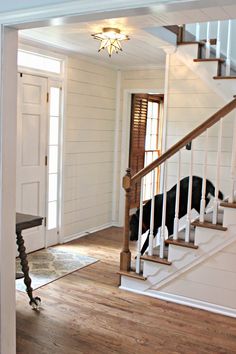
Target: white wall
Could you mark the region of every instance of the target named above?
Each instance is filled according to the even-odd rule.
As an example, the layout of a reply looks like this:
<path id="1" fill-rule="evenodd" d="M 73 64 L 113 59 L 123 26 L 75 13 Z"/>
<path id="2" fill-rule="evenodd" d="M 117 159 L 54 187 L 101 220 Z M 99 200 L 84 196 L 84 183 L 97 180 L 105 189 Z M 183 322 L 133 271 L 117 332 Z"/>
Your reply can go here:
<path id="1" fill-rule="evenodd" d="M 124 192 L 122 186 L 122 179 L 128 166 L 130 123 L 131 93 L 164 93 L 165 70 L 164 67 L 157 67 L 155 68 L 146 69 L 126 70 L 121 71 L 120 98 L 120 113 L 118 141 L 118 150 L 117 169 L 121 174 L 117 176 L 117 192 L 115 210 L 115 219 L 118 221 L 119 225 L 123 225 L 124 211 Z"/>
<path id="2" fill-rule="evenodd" d="M 111 222 L 112 206 L 113 162 L 115 120 L 116 78 L 116 71 L 90 62 L 83 59 L 69 57 L 68 63 L 67 98 L 65 136 L 65 161 L 64 196 L 64 209 L 63 222 L 64 236 L 67 238 L 72 235 L 77 235 L 106 225 Z"/>
<path id="3" fill-rule="evenodd" d="M 226 104 L 217 94 L 216 94 L 194 73 L 190 70 L 178 59 L 176 53 L 170 56 L 168 105 L 167 116 L 167 149 L 175 143 Z M 229 181 L 232 141 L 232 132 L 234 113 L 224 119 L 223 128 L 223 132 L 220 187 L 226 195 L 230 192 L 230 186 Z M 217 130 L 217 125 L 210 130 L 209 136 L 208 173 L 208 178 L 214 183 L 216 172 Z M 204 158 L 204 137 L 200 136 L 194 143 L 194 174 L 201 176 L 203 171 L 202 165 Z M 168 186 L 170 187 L 176 183 L 177 160 L 177 156 L 174 156 L 168 165 Z M 190 151 L 183 150 L 182 157 L 182 176 L 189 175 L 189 169 Z"/>

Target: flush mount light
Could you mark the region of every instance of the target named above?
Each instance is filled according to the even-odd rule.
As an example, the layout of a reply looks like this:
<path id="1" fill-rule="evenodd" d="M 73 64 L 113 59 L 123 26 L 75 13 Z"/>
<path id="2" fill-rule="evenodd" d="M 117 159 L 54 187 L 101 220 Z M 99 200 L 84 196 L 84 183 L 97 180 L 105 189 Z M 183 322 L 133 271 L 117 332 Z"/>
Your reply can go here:
<path id="1" fill-rule="evenodd" d="M 113 52 L 113 51 L 117 53 L 120 51 L 122 51 L 121 44 L 120 42 L 124 40 L 129 40 L 130 38 L 126 35 L 122 33 L 119 29 L 115 28 L 103 28 L 101 33 L 93 34 L 92 35 L 94 39 L 101 41 L 101 43 L 100 47 L 98 51 L 99 52 L 103 49 L 107 49 L 110 58 Z"/>

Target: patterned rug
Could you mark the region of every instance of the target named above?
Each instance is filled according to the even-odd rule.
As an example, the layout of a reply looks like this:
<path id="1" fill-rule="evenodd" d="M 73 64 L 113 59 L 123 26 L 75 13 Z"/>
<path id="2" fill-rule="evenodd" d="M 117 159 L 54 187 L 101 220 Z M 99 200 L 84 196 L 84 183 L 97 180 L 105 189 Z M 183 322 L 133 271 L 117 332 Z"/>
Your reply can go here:
<path id="1" fill-rule="evenodd" d="M 32 253 L 27 256 L 30 272 L 30 276 L 32 281 L 32 285 L 31 285 L 34 290 L 45 285 L 62 277 L 77 270 L 85 267 L 94 263 L 98 261 L 97 259 L 80 254 L 73 250 L 69 250 L 62 246 L 49 247 L 50 248 L 37 251 Z M 25 285 L 23 279 L 18 279 L 20 280 L 16 280 L 16 289 L 25 292 Z M 16 264 L 16 272 L 21 272 L 20 260 L 17 257 Z"/>

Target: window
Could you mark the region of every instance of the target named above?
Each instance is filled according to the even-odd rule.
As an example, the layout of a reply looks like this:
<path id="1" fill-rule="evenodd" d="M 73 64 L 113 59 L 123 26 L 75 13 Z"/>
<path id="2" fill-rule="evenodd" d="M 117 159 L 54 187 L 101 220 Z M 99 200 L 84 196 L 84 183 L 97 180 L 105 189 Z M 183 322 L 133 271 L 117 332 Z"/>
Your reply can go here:
<path id="1" fill-rule="evenodd" d="M 159 124 L 160 126 L 160 121 L 161 101 L 154 98 L 149 97 L 148 104 L 147 119 L 146 126 L 145 147 L 145 151 L 144 168 L 160 156 L 160 144 L 159 133 L 160 129 Z M 151 199 L 152 195 L 152 175 L 150 172 L 144 179 L 144 184 L 143 201 Z M 155 194 L 159 193 L 159 169 L 157 169 L 156 174 Z"/>
<path id="2" fill-rule="evenodd" d="M 20 50 L 18 52 L 18 65 L 21 66 L 28 68 L 34 69 L 55 74 L 61 74 L 62 72 L 62 60 L 56 58 L 50 57 L 28 51 Z"/>
<path id="3" fill-rule="evenodd" d="M 49 138 L 48 149 L 49 153 L 48 170 L 48 193 L 47 208 L 48 212 L 47 219 L 47 229 L 49 230 L 54 229 L 58 227 L 58 199 L 59 177 L 59 147 L 60 139 L 59 139 L 61 111 L 61 88 L 57 86 L 52 84 L 50 88 L 49 122 Z"/>
<path id="4" fill-rule="evenodd" d="M 131 174 L 133 175 L 149 164 L 159 156 L 161 147 L 160 130 L 161 129 L 160 120 L 162 108 L 163 96 L 159 95 L 139 94 L 132 94 L 131 119 L 130 148 L 129 165 L 131 169 Z M 143 197 L 145 201 L 151 198 L 152 186 L 152 175 L 150 174 L 144 178 L 144 192 Z M 131 207 L 139 207 L 140 191 L 141 186 L 140 182 L 134 184 L 134 186 L 131 197 Z M 156 174 L 155 193 L 158 193 L 159 189 L 159 169 Z"/>

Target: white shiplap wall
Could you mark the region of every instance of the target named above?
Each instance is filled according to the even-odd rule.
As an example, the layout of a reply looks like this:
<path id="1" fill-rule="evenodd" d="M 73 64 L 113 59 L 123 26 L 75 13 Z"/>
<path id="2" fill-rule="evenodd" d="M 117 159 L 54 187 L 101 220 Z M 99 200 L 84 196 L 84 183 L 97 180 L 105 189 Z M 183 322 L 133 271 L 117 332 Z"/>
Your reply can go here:
<path id="1" fill-rule="evenodd" d="M 115 116 L 116 84 L 116 71 L 112 69 L 98 65 L 77 57 L 71 57 L 68 59 L 67 98 L 65 121 L 64 187 L 63 226 L 64 239 L 67 240 L 74 236 L 84 234 L 87 232 L 98 229 L 111 223 L 112 205 L 113 167 Z"/>
<path id="2" fill-rule="evenodd" d="M 172 54 L 170 58 L 169 77 L 168 88 L 167 133 L 166 143 L 168 148 L 175 143 L 226 104 L 223 99 L 211 90 L 200 78 L 178 59 L 177 54 Z M 221 158 L 221 175 L 220 188 L 225 194 L 229 194 L 229 181 L 230 165 L 232 145 L 232 131 L 234 114 L 230 114 L 227 118 L 224 118 L 223 129 L 222 155 Z M 209 137 L 208 172 L 208 177 L 214 184 L 216 172 L 217 130 L 217 125 L 210 130 Z M 202 176 L 203 169 L 202 165 L 204 158 L 204 134 L 194 142 L 194 174 Z M 168 164 L 168 188 L 176 183 L 177 159 L 175 155 Z M 189 167 L 190 151 L 184 150 L 182 154 L 182 176 L 189 175 Z"/>
<path id="3" fill-rule="evenodd" d="M 123 225 L 124 211 L 124 194 L 122 186 L 122 178 L 125 173 L 125 170 L 128 166 L 129 142 L 130 109 L 131 95 L 133 93 L 164 93 L 165 71 L 165 67 L 157 67 L 155 68 L 145 69 L 125 70 L 121 71 L 120 90 L 120 117 L 118 125 L 119 129 L 118 139 L 117 170 L 121 172 L 116 179 L 117 188 L 116 189 L 115 219 L 119 225 Z"/>

